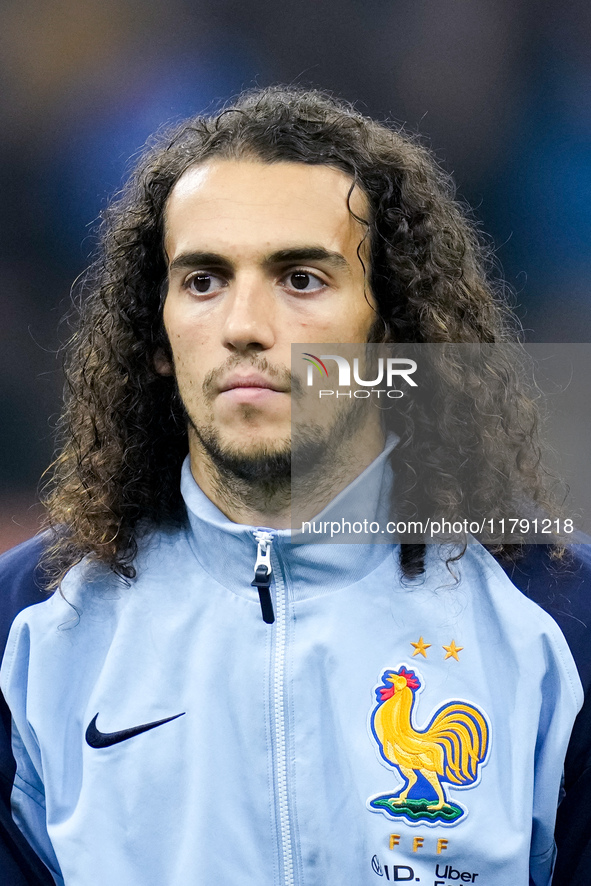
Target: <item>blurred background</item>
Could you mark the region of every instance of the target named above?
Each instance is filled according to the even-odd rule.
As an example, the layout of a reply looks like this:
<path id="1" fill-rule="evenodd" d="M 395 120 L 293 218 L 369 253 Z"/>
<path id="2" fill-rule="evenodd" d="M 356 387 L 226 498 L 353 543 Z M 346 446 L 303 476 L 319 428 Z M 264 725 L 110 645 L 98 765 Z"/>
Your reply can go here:
<path id="1" fill-rule="evenodd" d="M 97 217 L 122 182 L 131 160 L 149 134 L 162 124 L 198 112 L 212 110 L 245 87 L 281 82 L 324 87 L 355 103 L 360 111 L 420 132 L 457 183 L 460 196 L 469 202 L 492 242 L 529 342 L 591 341 L 591 101 L 591 6 L 570 0 L 357 0 L 294 0 L 290 2 L 214 0 L 3 0 L 0 12 L 0 107 L 4 122 L 0 144 L 0 409 L 0 551 L 35 533 L 39 512 L 35 503 L 38 480 L 53 456 L 52 429 L 58 412 L 62 382 L 57 347 L 68 335 L 60 319 L 68 309 L 70 287 L 92 254 Z"/>

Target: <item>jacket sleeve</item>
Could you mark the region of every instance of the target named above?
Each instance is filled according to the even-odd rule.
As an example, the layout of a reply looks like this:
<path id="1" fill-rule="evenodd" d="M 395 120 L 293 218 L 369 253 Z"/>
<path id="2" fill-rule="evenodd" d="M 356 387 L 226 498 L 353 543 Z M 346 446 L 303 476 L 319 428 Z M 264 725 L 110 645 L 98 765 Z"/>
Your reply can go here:
<path id="1" fill-rule="evenodd" d="M 45 864 L 53 876 L 52 881 L 59 886 L 63 886 L 63 880 L 59 871 L 59 867 L 46 828 L 46 817 L 45 796 L 41 780 L 13 721 L 12 728 L 12 750 L 17 763 L 14 783 L 11 794 L 11 807 L 13 819 L 31 847 L 35 850 L 36 854 Z M 30 735 L 29 741 L 33 740 Z"/>
<path id="2" fill-rule="evenodd" d="M 4 886 L 54 886 L 56 880 L 34 851 L 15 822 L 11 809 L 11 796 L 17 797 L 23 793 L 15 788 L 16 766 L 12 745 L 12 725 L 10 712 L 3 696 L 0 693 L 0 883 Z M 7 637 L 11 626 L 16 616 L 23 608 L 46 599 L 39 586 L 37 567 L 43 548 L 43 539 L 35 538 L 0 557 L 0 656 L 3 655 Z M 44 828 L 44 809 L 36 804 L 36 816 L 43 815 Z M 22 802 L 33 802 L 30 797 Z"/>
<path id="3" fill-rule="evenodd" d="M 561 596 L 560 606 L 567 614 L 561 617 L 563 629 L 576 662 L 585 693 L 585 700 L 573 728 L 565 762 L 564 781 L 564 795 L 558 809 L 556 829 L 556 840 L 559 852 L 552 886 L 586 886 L 590 883 L 591 847 L 591 545 L 577 545 L 576 559 L 570 568 L 568 583 Z"/>
<path id="4" fill-rule="evenodd" d="M 591 698 L 589 691 L 574 726 L 565 765 L 564 796 L 558 808 L 556 830 L 556 840 L 559 852 L 552 886 L 588 886 L 591 874 Z"/>
<path id="5" fill-rule="evenodd" d="M 552 616 L 563 632 L 575 661 L 584 691 L 584 702 L 573 727 L 565 760 L 563 788 L 557 812 L 555 835 L 557 854 L 552 886 L 589 886 L 591 865 L 591 544 L 572 545 L 563 561 L 552 560 L 545 546 L 531 545 L 523 559 L 507 569 L 510 579 L 528 596 L 534 600 Z"/>

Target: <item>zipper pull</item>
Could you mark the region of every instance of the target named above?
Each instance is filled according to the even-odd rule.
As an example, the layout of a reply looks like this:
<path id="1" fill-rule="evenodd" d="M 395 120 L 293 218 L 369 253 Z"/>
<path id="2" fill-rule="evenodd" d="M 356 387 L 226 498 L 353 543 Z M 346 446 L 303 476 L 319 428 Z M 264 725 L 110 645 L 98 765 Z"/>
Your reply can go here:
<path id="1" fill-rule="evenodd" d="M 273 538 L 273 533 L 259 529 L 252 531 L 257 543 L 257 555 L 254 570 L 254 579 L 250 585 L 258 588 L 262 617 L 265 623 L 270 624 L 274 623 L 275 619 L 270 589 L 272 570 L 270 555 Z"/>

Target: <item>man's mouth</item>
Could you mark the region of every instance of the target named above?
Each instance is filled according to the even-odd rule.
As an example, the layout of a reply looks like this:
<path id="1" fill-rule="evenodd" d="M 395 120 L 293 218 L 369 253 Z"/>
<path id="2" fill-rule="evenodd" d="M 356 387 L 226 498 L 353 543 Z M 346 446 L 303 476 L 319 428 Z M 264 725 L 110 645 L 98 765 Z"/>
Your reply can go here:
<path id="1" fill-rule="evenodd" d="M 220 393 L 224 393 L 239 389 L 267 390 L 278 393 L 290 393 L 287 389 L 261 375 L 251 373 L 249 374 L 234 374 L 230 376 L 220 385 L 219 389 Z"/>
<path id="2" fill-rule="evenodd" d="M 222 382 L 219 387 L 219 393 L 225 398 L 236 400 L 240 402 L 250 402 L 272 398 L 280 394 L 290 394 L 288 389 L 262 375 L 255 373 L 241 374 L 233 373 Z"/>

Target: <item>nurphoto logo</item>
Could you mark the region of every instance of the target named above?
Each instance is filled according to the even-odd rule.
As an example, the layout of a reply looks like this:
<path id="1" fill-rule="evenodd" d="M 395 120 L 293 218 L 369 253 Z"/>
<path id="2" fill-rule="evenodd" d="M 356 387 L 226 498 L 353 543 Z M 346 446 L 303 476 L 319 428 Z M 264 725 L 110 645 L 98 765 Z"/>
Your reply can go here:
<path id="1" fill-rule="evenodd" d="M 375 393 L 379 398 L 382 393 L 392 399 L 399 399 L 405 392 L 393 386 L 401 379 L 408 385 L 412 387 L 417 387 L 417 383 L 411 376 L 417 371 L 417 364 L 413 359 L 392 357 L 384 358 L 378 358 L 375 378 L 369 379 L 360 378 L 359 358 L 355 357 L 353 361 L 353 381 L 361 387 L 353 390 L 343 391 L 331 389 L 324 389 L 319 391 L 319 398 L 329 396 L 344 397 L 363 399 L 368 398 Z M 307 368 L 307 386 L 311 387 L 314 383 L 314 369 L 316 369 L 322 378 L 329 378 L 329 372 L 324 361 L 333 360 L 338 366 L 338 388 L 351 388 L 351 368 L 350 361 L 341 355 L 331 354 L 317 356 L 310 353 L 304 353 L 302 358 L 309 364 Z M 376 388 L 376 386 L 385 383 L 385 388 Z"/>

